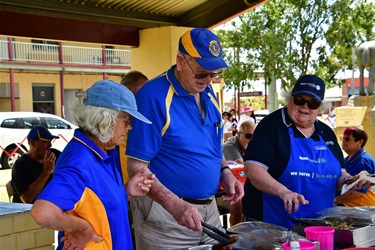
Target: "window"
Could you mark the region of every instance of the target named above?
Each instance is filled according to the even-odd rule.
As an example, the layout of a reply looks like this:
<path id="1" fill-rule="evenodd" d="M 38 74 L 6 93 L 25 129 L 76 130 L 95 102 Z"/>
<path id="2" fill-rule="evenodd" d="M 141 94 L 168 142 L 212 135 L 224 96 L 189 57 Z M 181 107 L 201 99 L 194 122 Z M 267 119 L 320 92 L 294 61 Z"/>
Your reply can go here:
<path id="1" fill-rule="evenodd" d="M 46 116 L 45 120 L 48 129 L 69 129 L 71 128 L 70 125 L 60 120 L 52 118 L 47 118 Z"/>
<path id="2" fill-rule="evenodd" d="M 16 119 L 14 118 L 10 119 L 7 119 L 2 122 L 1 127 L 6 128 L 14 128 L 16 121 Z"/>
<path id="3" fill-rule="evenodd" d="M 110 46 L 106 45 L 105 47 L 106 53 L 106 55 L 113 55 L 114 53 L 115 46 L 114 48 L 114 46 Z"/>
<path id="4" fill-rule="evenodd" d="M 38 117 L 26 117 L 28 118 L 23 118 L 24 123 L 24 127 L 27 128 L 31 128 L 35 126 L 43 126 L 42 123 L 41 119 Z"/>
<path id="5" fill-rule="evenodd" d="M 10 83 L 8 82 L 0 82 L 0 98 L 11 98 Z M 18 82 L 15 82 L 14 85 L 14 94 L 15 98 L 19 98 L 19 86 Z"/>
<path id="6" fill-rule="evenodd" d="M 32 44 L 32 48 L 33 50 L 46 51 L 57 51 L 58 49 L 58 42 L 42 40 L 31 39 Z"/>

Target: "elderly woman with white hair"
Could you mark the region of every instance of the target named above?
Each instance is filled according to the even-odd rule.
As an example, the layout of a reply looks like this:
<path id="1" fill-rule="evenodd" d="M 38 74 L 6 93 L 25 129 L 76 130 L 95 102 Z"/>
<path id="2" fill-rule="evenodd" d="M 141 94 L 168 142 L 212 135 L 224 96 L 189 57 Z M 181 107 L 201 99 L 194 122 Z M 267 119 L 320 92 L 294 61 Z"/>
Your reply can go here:
<path id="1" fill-rule="evenodd" d="M 53 179 L 38 197 L 31 210 L 31 215 L 38 225 L 65 233 L 60 235 L 60 243 L 57 249 L 133 249 L 128 218 L 128 200 L 133 196 L 139 196 L 147 194 L 155 178 L 154 174 L 144 175 L 145 169 L 141 169 L 135 176 L 128 181 L 124 188 L 121 176 L 116 167 L 116 161 L 112 150 L 123 141 L 128 130 L 132 129 L 130 122 L 133 117 L 147 123 L 152 123 L 138 112 L 134 96 L 125 86 L 112 81 L 103 80 L 97 82 L 87 90 L 83 103 L 77 103 L 73 109 L 75 121 L 79 128 L 75 132 L 74 136 L 61 154 L 55 167 Z"/>

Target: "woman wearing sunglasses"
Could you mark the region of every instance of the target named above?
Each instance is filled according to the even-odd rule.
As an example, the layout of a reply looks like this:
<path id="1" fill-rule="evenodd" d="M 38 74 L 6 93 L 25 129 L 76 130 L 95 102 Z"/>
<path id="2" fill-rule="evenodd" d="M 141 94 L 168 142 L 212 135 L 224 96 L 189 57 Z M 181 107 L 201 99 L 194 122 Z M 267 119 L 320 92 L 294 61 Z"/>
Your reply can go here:
<path id="1" fill-rule="evenodd" d="M 256 125 L 251 119 L 246 121 L 242 122 L 238 129 L 237 135 L 228 139 L 223 145 L 223 152 L 225 157 L 227 161 L 233 161 L 239 164 L 244 164 L 243 158 L 245 154 L 246 148 L 252 137 L 255 129 Z M 217 200 L 217 205 L 228 209 L 230 213 L 230 217 L 229 221 L 231 227 L 238 223 L 242 222 L 242 207 L 241 200 L 236 203 L 232 205 L 225 201 L 220 197 Z"/>
<path id="2" fill-rule="evenodd" d="M 336 190 L 341 189 L 343 177 L 351 176 L 344 171 L 345 164 L 340 146 L 332 129 L 317 119 L 324 98 L 325 84 L 323 80 L 315 75 L 303 75 L 297 80 L 285 107 L 274 112 L 263 119 L 258 125 L 245 153 L 245 172 L 249 180 L 245 184 L 245 195 L 242 200 L 243 206 L 243 213 L 245 220 L 255 219 L 275 224 L 291 229 L 293 225 L 291 218 L 311 218 L 320 216 L 316 212 L 334 206 Z"/>

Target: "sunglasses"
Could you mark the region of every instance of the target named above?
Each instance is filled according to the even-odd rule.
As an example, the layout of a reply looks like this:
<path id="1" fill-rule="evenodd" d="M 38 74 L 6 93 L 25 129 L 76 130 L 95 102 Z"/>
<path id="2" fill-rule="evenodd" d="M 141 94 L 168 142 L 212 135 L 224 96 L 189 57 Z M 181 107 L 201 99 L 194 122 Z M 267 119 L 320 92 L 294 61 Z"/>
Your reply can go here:
<path id="1" fill-rule="evenodd" d="M 131 124 L 132 117 L 130 116 L 125 115 L 121 117 L 125 118 L 124 119 L 124 122 L 125 126 L 126 126 L 130 124 Z"/>
<path id="2" fill-rule="evenodd" d="M 322 103 L 314 99 L 308 100 L 307 100 L 300 96 L 295 96 L 297 97 L 293 97 L 294 103 L 294 104 L 298 106 L 303 106 L 306 102 L 309 108 L 314 110 L 318 109 L 321 104 Z"/>
<path id="3" fill-rule="evenodd" d="M 245 137 L 247 139 L 251 139 L 253 136 L 253 134 L 249 133 L 244 134 L 243 132 L 239 132 L 242 133 Z"/>
<path id="4" fill-rule="evenodd" d="M 183 54 L 182 55 L 187 63 L 189 67 L 192 71 L 195 76 L 194 78 L 197 79 L 202 79 L 208 77 L 206 76 L 211 76 L 209 77 L 214 78 L 218 76 L 222 73 L 222 71 L 218 72 L 215 72 L 203 74 L 196 74 L 186 58 Z"/>
<path id="5" fill-rule="evenodd" d="M 346 137 L 340 136 L 340 141 L 346 140 L 344 141 L 349 142 L 352 138 L 353 137 Z M 353 138 L 353 139 L 354 139 L 355 138 Z"/>

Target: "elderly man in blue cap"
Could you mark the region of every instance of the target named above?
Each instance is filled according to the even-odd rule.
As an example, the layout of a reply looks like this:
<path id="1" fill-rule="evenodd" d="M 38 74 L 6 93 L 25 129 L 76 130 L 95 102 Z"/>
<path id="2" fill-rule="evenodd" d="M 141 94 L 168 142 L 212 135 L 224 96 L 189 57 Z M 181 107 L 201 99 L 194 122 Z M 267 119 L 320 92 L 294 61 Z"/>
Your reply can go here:
<path id="1" fill-rule="evenodd" d="M 34 201 L 37 196 L 52 178 L 52 173 L 56 159 L 56 155 L 51 150 L 51 141 L 60 137 L 52 135 L 47 128 L 40 126 L 34 126 L 29 132 L 27 138 L 28 139 L 29 151 L 18 159 L 15 163 L 12 169 L 12 178 L 11 183 L 13 191 L 13 202 L 18 203 L 34 203 Z"/>
<path id="2" fill-rule="evenodd" d="M 226 193 L 223 198 L 233 205 L 243 196 L 243 186 L 233 175 L 222 155 L 221 143 L 223 132 L 221 126 L 221 110 L 218 101 L 210 83 L 213 78 L 218 76 L 228 67 L 222 57 L 222 49 L 218 37 L 208 29 L 196 28 L 184 33 L 179 41 L 176 63 L 168 70 L 145 84 L 136 94 L 136 98 L 140 111 L 152 121 L 152 126 L 145 125 L 137 121 L 133 121 L 134 128 L 129 134 L 126 153 L 128 157 L 128 166 L 129 174 L 133 175 L 140 169 L 147 167 L 147 171 L 155 174 L 157 178 L 148 196 L 136 198 L 131 200 L 137 249 L 186 249 L 193 246 L 215 243 L 213 239 L 202 233 L 202 221 L 217 227 L 221 227 L 215 196 L 220 180 Z"/>

